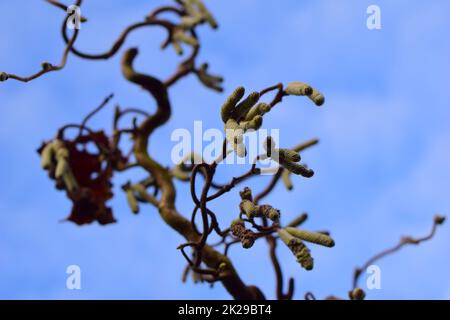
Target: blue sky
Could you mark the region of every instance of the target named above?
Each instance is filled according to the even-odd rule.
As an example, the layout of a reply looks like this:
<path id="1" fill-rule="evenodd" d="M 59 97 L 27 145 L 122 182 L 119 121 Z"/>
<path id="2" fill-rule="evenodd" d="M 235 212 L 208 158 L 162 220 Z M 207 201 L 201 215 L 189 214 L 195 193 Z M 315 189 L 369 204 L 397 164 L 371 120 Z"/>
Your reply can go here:
<path id="1" fill-rule="evenodd" d="M 295 189 L 288 194 L 281 184 L 267 200 L 280 209 L 287 220 L 306 210 L 311 216 L 305 227 L 315 230 L 329 229 L 337 243 L 333 249 L 311 248 L 316 262 L 314 271 L 306 272 L 298 266 L 289 251 L 281 246 L 279 251 L 285 274 L 295 276 L 297 286 L 295 298 L 301 298 L 306 291 L 313 291 L 318 298 L 333 294 L 345 296 L 350 286 L 352 269 L 378 251 L 396 243 L 401 235 L 426 235 L 435 213 L 447 214 L 450 207 L 449 122 L 450 26 L 448 1 L 364 0 L 259 0 L 230 1 L 208 0 L 208 5 L 220 23 L 220 29 L 215 32 L 204 26 L 199 32 L 203 45 L 199 62 L 208 61 L 212 71 L 225 75 L 226 94 L 240 84 L 251 90 L 258 90 L 278 82 L 305 81 L 320 89 L 326 96 L 326 106 L 318 109 L 305 99 L 288 98 L 265 118 L 264 128 L 281 128 L 281 144 L 289 146 L 313 137 L 319 137 L 322 143 L 303 154 L 303 158 L 317 173 L 311 180 L 295 178 Z M 0 176 L 0 298 L 41 299 L 112 299 L 229 298 L 227 292 L 218 284 L 213 290 L 206 285 L 181 284 L 180 276 L 185 264 L 176 248 L 183 240 L 162 223 L 156 211 L 149 207 L 136 217 L 130 213 L 119 186 L 130 177 L 117 174 L 115 184 L 116 198 L 111 202 L 119 223 L 105 227 L 94 225 L 82 227 L 59 222 L 70 211 L 70 204 L 61 192 L 57 192 L 40 167 L 36 150 L 42 140 L 51 138 L 62 124 L 79 120 L 111 92 L 115 93 L 114 102 L 124 106 L 153 107 L 147 95 L 125 81 L 120 75 L 120 54 L 110 60 L 98 62 L 86 61 L 71 56 L 65 69 L 27 84 L 10 81 L 0 84 L 0 102 L 2 110 Z M 0 3 L 3 27 L 1 31 L 0 70 L 22 74 L 34 72 L 44 60 L 58 62 L 64 46 L 59 34 L 62 13 L 41 1 L 26 0 L 20 7 L 16 1 L 6 0 Z M 379 262 L 382 273 L 382 289 L 368 291 L 368 298 L 407 299 L 450 299 L 450 280 L 448 274 L 450 236 L 448 226 L 443 226 L 433 241 L 405 249 Z M 194 120 L 202 120 L 204 128 L 221 128 L 219 108 L 225 96 L 206 90 L 192 76 L 174 87 L 170 93 L 175 114 L 168 124 L 154 135 L 150 149 L 164 163 L 170 160 L 170 135 L 175 128 L 192 129 Z M 81 30 L 78 47 L 91 52 L 104 51 L 127 24 L 139 20 L 155 6 L 172 1 L 86 0 L 83 12 L 90 20 Z M 159 43 L 165 38 L 162 29 L 143 29 L 133 33 L 122 50 L 134 46 L 141 48 L 136 67 L 164 77 L 173 71 L 177 58 L 171 49 L 159 52 Z M 270 299 L 274 297 L 274 278 L 264 242 L 247 251 L 236 247 L 231 250 L 231 255 L 246 282 L 259 285 Z M 237 215 L 237 192 L 213 204 L 225 224 Z M 66 266 L 78 264 L 82 271 L 82 291 L 66 290 Z M 371 4 L 380 5 L 382 15 L 382 30 L 371 31 L 366 28 L 366 8 Z M 191 212 L 192 203 L 186 187 L 181 185 L 176 205 L 182 213 Z M 110 107 L 93 120 L 91 125 L 110 129 L 112 111 Z M 217 177 L 222 181 L 246 169 L 238 166 L 222 168 Z M 138 179 L 143 172 L 131 172 L 131 179 Z M 261 187 L 263 178 L 250 186 Z"/>

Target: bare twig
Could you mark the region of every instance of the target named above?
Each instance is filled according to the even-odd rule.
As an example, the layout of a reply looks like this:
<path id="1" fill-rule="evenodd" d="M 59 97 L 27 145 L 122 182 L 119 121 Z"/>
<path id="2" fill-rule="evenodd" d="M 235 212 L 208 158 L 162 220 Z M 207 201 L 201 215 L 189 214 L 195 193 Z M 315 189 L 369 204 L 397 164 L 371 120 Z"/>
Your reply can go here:
<path id="1" fill-rule="evenodd" d="M 440 225 L 445 222 L 445 217 L 437 215 L 433 220 L 433 224 L 431 230 L 429 234 L 425 236 L 420 238 L 404 237 L 401 238 L 399 243 L 391 248 L 389 248 L 377 254 L 371 258 L 365 263 L 360 267 L 355 269 L 354 271 L 352 288 L 354 289 L 357 287 L 358 281 L 362 273 L 362 271 L 367 269 L 371 265 L 380 259 L 386 256 L 396 252 L 405 246 L 410 245 L 418 245 L 423 242 L 427 241 L 433 238 L 437 229 L 438 225 Z"/>

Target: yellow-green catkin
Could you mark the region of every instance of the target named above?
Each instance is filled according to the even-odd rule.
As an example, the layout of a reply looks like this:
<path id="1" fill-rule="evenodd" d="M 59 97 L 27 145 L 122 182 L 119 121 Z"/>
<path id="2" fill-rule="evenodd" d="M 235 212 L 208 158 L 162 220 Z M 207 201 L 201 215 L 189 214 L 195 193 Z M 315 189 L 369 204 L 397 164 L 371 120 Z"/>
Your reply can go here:
<path id="1" fill-rule="evenodd" d="M 199 12 L 203 19 L 208 22 L 208 23 L 213 29 L 217 29 L 218 28 L 218 24 L 217 22 L 210 12 L 201 0 L 190 0 L 193 1 L 197 5 Z"/>
<path id="2" fill-rule="evenodd" d="M 250 110 L 259 100 L 260 96 L 258 92 L 252 92 L 241 102 L 237 105 L 233 111 L 231 117 L 237 121 L 238 121 L 243 117 L 245 117 Z"/>
<path id="3" fill-rule="evenodd" d="M 196 18 L 201 18 L 201 15 L 195 7 L 196 5 L 195 0 L 175 0 L 183 6 L 189 16 Z"/>
<path id="4" fill-rule="evenodd" d="M 247 155 L 247 153 L 245 145 L 242 143 L 236 143 L 238 144 L 234 144 L 234 147 L 233 145 L 236 154 L 237 154 L 238 157 L 243 158 Z"/>
<path id="5" fill-rule="evenodd" d="M 285 168 L 291 172 L 297 175 L 301 175 L 304 177 L 309 178 L 313 176 L 314 175 L 314 171 L 300 164 L 292 162 L 286 161 L 284 161 L 280 159 L 280 164 Z"/>
<path id="6" fill-rule="evenodd" d="M 245 93 L 245 91 L 244 87 L 237 87 L 233 92 L 227 99 L 224 103 L 221 108 L 221 117 L 224 123 L 228 123 L 227 122 L 231 117 L 231 115 L 237 103 L 241 100 Z"/>
<path id="7" fill-rule="evenodd" d="M 275 148 L 275 141 L 269 135 L 264 142 L 263 146 L 266 151 L 267 157 L 271 158 L 282 166 L 289 171 L 297 175 L 301 175 L 308 178 L 314 176 L 314 171 L 298 163 L 301 159 L 301 158 L 297 151 L 288 149 L 281 149 Z"/>
<path id="8" fill-rule="evenodd" d="M 242 158 L 246 156 L 246 150 L 245 146 L 243 142 L 244 138 L 243 136 L 245 131 L 241 128 L 240 128 L 236 120 L 230 118 L 226 123 L 225 127 L 225 131 L 227 142 L 231 144 L 237 156 Z"/>
<path id="9" fill-rule="evenodd" d="M 56 178 L 60 178 L 69 170 L 70 170 L 68 161 L 69 153 L 67 149 L 61 147 L 56 150 L 56 155 L 55 155 L 57 163 L 55 171 L 55 176 Z"/>
<path id="10" fill-rule="evenodd" d="M 51 167 L 53 163 L 52 161 L 55 152 L 54 145 L 52 142 L 46 144 L 41 153 L 41 167 L 46 170 L 49 170 Z"/>
<path id="11" fill-rule="evenodd" d="M 128 204 L 132 212 L 135 214 L 139 213 L 139 207 L 138 202 L 131 188 L 129 188 L 126 190 L 127 200 Z"/>
<path id="12" fill-rule="evenodd" d="M 288 224 L 287 227 L 291 227 L 295 228 L 299 226 L 304 223 L 307 219 L 308 218 L 308 214 L 307 213 L 303 213 L 297 217 Z"/>
<path id="13" fill-rule="evenodd" d="M 247 114 L 245 118 L 245 121 L 249 121 L 253 119 L 254 119 L 254 117 L 258 115 L 262 116 L 270 111 L 271 109 L 270 105 L 269 105 L 265 103 L 258 103 L 258 104 L 251 108 L 250 110 Z"/>
<path id="14" fill-rule="evenodd" d="M 317 244 L 328 247 L 333 247 L 335 244 L 333 239 L 327 235 L 320 233 L 303 230 L 291 227 L 285 227 L 286 231 L 295 237 L 305 241 Z"/>
<path id="15" fill-rule="evenodd" d="M 258 211 L 259 209 L 252 201 L 248 200 L 242 200 L 240 204 L 240 208 L 241 212 L 246 214 L 246 215 L 249 219 L 253 219 L 254 217 L 258 215 Z"/>
<path id="16" fill-rule="evenodd" d="M 177 165 L 170 171 L 171 175 L 181 181 L 189 181 L 190 179 L 189 173 L 185 171 L 182 169 L 182 165 Z"/>
<path id="17" fill-rule="evenodd" d="M 300 152 L 306 149 L 319 143 L 319 140 L 317 139 L 312 139 L 300 144 L 299 144 L 292 149 L 293 150 L 297 152 Z"/>
<path id="18" fill-rule="evenodd" d="M 257 130 L 262 126 L 263 120 L 262 116 L 258 115 L 256 115 L 253 119 L 248 121 L 244 121 L 240 122 L 239 127 L 243 129 L 245 131 L 243 132 L 250 130 Z"/>
<path id="19" fill-rule="evenodd" d="M 69 168 L 63 175 L 63 180 L 65 184 L 67 190 L 71 193 L 73 193 L 77 191 L 79 187 L 77 182 L 71 170 Z"/>
<path id="20" fill-rule="evenodd" d="M 323 105 L 325 101 L 325 97 L 317 90 L 313 88 L 313 92 L 309 95 L 308 96 L 317 106 L 321 106 Z"/>
<path id="21" fill-rule="evenodd" d="M 243 141 L 243 131 L 239 126 L 239 124 L 235 120 L 230 118 L 226 123 L 225 128 L 225 133 L 228 143 L 232 144 L 239 143 Z"/>
<path id="22" fill-rule="evenodd" d="M 293 189 L 293 185 L 291 177 L 291 172 L 287 170 L 283 170 L 282 175 L 282 181 L 287 190 L 289 190 L 289 191 Z"/>
<path id="23" fill-rule="evenodd" d="M 208 68 L 208 64 L 206 63 L 205 63 L 200 66 L 200 67 L 197 74 L 200 81 L 207 87 L 216 91 L 220 92 L 224 91 L 221 85 L 224 79 L 220 76 L 212 75 L 207 72 Z"/>
<path id="24" fill-rule="evenodd" d="M 298 262 L 304 269 L 309 271 L 313 269 L 314 262 L 309 250 L 303 242 L 299 239 L 294 237 L 284 229 L 279 229 L 277 232 L 281 239 L 288 247 L 296 257 Z"/>
<path id="25" fill-rule="evenodd" d="M 276 222 L 279 220 L 280 216 L 280 212 L 279 210 L 274 208 L 270 205 L 260 205 L 258 209 L 257 216 L 260 217 L 264 217 L 268 218 L 273 221 Z"/>
<path id="26" fill-rule="evenodd" d="M 310 95 L 314 92 L 313 91 L 312 87 L 305 83 L 301 82 L 293 82 L 289 83 L 285 90 L 286 93 L 290 95 L 302 96 L 306 96 Z"/>
<path id="27" fill-rule="evenodd" d="M 173 31 L 172 39 L 174 43 L 177 42 L 179 43 L 182 42 L 191 46 L 196 46 L 198 45 L 198 41 L 193 37 L 190 36 L 186 34 L 184 30 L 180 28 L 176 28 L 174 32 Z"/>
<path id="28" fill-rule="evenodd" d="M 184 29 L 187 30 L 192 28 L 198 24 L 201 20 L 201 18 L 199 17 L 183 16 L 181 19 L 179 26 Z"/>
<path id="29" fill-rule="evenodd" d="M 302 159 L 301 158 L 300 155 L 296 151 L 288 149 L 278 149 L 278 154 L 281 161 L 298 162 Z"/>

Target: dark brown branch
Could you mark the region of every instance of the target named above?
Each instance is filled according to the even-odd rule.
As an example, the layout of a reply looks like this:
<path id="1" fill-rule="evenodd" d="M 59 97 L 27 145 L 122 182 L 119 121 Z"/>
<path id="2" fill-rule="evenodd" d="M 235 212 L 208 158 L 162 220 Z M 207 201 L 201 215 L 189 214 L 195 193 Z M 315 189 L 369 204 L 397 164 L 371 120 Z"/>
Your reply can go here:
<path id="1" fill-rule="evenodd" d="M 81 58 L 92 60 L 105 60 L 110 58 L 114 56 L 119 50 L 125 42 L 127 38 L 131 32 L 143 27 L 152 26 L 160 26 L 166 29 L 170 34 L 175 26 L 175 25 L 169 21 L 163 20 L 159 20 L 153 19 L 153 20 L 135 23 L 127 27 L 118 37 L 113 44 L 110 49 L 103 53 L 98 54 L 94 54 L 86 53 L 80 51 L 73 46 L 70 47 L 70 51 L 77 56 Z M 66 31 L 64 29 L 63 36 L 64 40 L 68 43 L 69 39 Z"/>
<path id="2" fill-rule="evenodd" d="M 58 65 L 54 65 L 47 62 L 42 63 L 42 69 L 34 74 L 27 76 L 21 76 L 14 74 L 4 72 L 0 72 L 0 82 L 5 81 L 9 79 L 13 79 L 22 82 L 28 82 L 38 78 L 45 74 L 56 71 L 62 70 L 65 66 L 67 62 L 69 54 L 79 34 L 79 30 L 75 29 L 71 38 L 67 42 L 60 62 Z M 66 22 L 68 21 L 69 15 L 64 21 L 62 27 L 63 33 L 65 32 L 66 26 Z"/>
<path id="3" fill-rule="evenodd" d="M 114 94 L 112 92 L 110 95 L 106 97 L 100 105 L 92 111 L 86 116 L 85 117 L 81 123 L 80 127 L 80 131 L 79 136 L 80 136 L 83 130 L 90 118 L 91 118 L 106 106 L 110 100 L 114 97 Z"/>

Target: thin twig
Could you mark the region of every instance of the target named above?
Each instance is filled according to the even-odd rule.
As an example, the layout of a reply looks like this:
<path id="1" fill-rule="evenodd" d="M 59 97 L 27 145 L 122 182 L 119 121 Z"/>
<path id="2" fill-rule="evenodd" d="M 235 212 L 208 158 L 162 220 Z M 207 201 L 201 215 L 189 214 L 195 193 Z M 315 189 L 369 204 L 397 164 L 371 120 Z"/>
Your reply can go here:
<path id="1" fill-rule="evenodd" d="M 373 264 L 380 259 L 386 256 L 396 252 L 405 246 L 410 245 L 418 245 L 423 242 L 427 241 L 433 238 L 436 232 L 438 226 L 445 222 L 445 216 L 436 215 L 433 220 L 433 224 L 431 230 L 428 235 L 416 239 L 408 236 L 401 238 L 398 244 L 381 252 L 377 254 L 371 258 L 365 263 L 360 267 L 355 269 L 354 271 L 352 289 L 356 288 L 361 275 L 363 270 L 366 270 L 369 266 Z"/>

